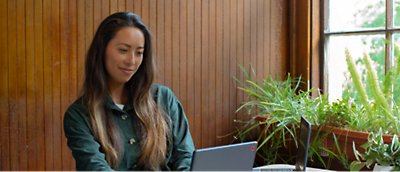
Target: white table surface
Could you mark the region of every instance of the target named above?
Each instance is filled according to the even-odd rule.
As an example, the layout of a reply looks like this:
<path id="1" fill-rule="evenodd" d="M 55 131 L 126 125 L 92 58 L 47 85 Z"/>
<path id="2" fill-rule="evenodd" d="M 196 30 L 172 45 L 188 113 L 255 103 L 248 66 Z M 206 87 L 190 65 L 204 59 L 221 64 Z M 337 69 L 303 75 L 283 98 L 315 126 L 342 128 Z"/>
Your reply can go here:
<path id="1" fill-rule="evenodd" d="M 284 164 L 273 164 L 271 165 L 267 165 L 254 168 L 255 171 L 257 171 L 257 169 L 268 168 L 272 169 L 275 168 L 293 168 L 293 170 L 295 166 L 294 165 Z M 332 170 L 323 169 L 308 167 L 306 167 L 306 171 L 312 171 L 333 172 Z"/>

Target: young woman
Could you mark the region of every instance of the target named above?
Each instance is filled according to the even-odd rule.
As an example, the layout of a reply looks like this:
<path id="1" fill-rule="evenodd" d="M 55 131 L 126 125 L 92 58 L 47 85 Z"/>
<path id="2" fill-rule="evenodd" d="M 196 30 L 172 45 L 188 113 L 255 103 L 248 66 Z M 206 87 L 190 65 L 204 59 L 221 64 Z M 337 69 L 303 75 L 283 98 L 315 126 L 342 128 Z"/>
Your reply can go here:
<path id="1" fill-rule="evenodd" d="M 95 35 L 87 55 L 85 65 L 85 77 L 82 96 L 71 105 L 67 110 L 64 117 L 64 129 L 68 145 L 76 161 L 76 170 L 189 170 L 194 146 L 189 130 L 189 126 L 182 106 L 171 90 L 164 86 L 153 84 L 155 66 L 152 51 L 151 33 L 136 14 L 127 12 L 118 12 L 107 17 L 100 25 Z"/>

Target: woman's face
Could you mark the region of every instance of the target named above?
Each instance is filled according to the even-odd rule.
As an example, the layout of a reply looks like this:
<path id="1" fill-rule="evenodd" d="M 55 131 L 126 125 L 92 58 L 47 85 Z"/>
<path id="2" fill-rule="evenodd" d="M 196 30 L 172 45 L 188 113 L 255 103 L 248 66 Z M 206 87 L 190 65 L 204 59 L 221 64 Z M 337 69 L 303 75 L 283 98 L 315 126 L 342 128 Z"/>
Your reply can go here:
<path id="1" fill-rule="evenodd" d="M 117 85 L 126 84 L 124 83 L 128 82 L 138 69 L 142 62 L 143 58 L 144 47 L 145 41 L 144 35 L 140 29 L 133 27 L 125 27 L 116 32 L 115 37 L 111 39 L 106 48 L 105 57 L 105 63 L 106 69 L 108 76 L 108 84 Z"/>

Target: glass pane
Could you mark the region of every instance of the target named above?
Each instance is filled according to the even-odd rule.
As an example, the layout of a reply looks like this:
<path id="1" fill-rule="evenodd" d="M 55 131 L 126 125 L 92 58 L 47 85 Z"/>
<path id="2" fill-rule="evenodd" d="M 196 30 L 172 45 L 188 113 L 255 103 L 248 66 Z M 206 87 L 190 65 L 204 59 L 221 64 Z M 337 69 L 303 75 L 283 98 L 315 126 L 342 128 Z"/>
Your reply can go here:
<path id="1" fill-rule="evenodd" d="M 330 37 L 328 43 L 328 49 L 326 62 L 325 67 L 327 73 L 328 95 L 330 101 L 334 101 L 343 97 L 349 96 L 358 99 L 357 94 L 352 84 L 352 80 L 348 71 L 347 64 L 345 58 L 345 49 L 348 49 L 353 60 L 356 64 L 358 71 L 358 73 L 362 75 L 362 81 L 366 87 L 365 73 L 366 71 L 363 62 L 362 58 L 365 53 L 370 57 L 373 66 L 377 72 L 378 78 L 382 80 L 384 72 L 385 56 L 385 38 L 383 34 L 379 35 L 336 36 Z"/>
<path id="2" fill-rule="evenodd" d="M 371 28 L 385 28 L 385 20 L 386 22 L 385 13 L 385 0 L 329 0 L 329 8 L 328 31 L 344 31 L 364 29 Z"/>
<path id="3" fill-rule="evenodd" d="M 400 32 L 396 32 L 398 33 L 394 33 L 393 36 L 394 48 L 393 46 L 394 63 L 398 63 L 398 61 L 400 57 Z M 393 98 L 398 105 L 400 101 L 400 87 L 399 89 L 400 83 L 400 78 L 398 77 L 397 77 L 394 82 Z"/>
<path id="4" fill-rule="evenodd" d="M 400 33 L 395 33 L 393 34 L 394 50 L 394 57 L 396 58 L 400 58 Z"/>
<path id="5" fill-rule="evenodd" d="M 400 0 L 395 0 L 394 3 L 395 4 L 394 7 L 394 26 L 396 27 L 400 27 Z"/>

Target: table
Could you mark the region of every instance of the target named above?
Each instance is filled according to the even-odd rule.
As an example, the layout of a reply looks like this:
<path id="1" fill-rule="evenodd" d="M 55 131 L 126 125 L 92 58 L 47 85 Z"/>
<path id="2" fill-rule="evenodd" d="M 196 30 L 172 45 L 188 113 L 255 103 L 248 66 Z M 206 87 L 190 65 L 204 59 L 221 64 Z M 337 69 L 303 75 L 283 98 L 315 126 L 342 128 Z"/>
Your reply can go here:
<path id="1" fill-rule="evenodd" d="M 272 165 L 267 165 L 253 168 L 253 171 L 262 171 L 263 168 L 273 169 L 272 170 L 276 168 L 276 169 L 289 168 L 294 169 L 295 167 L 294 165 L 286 164 L 270 164 Z M 306 171 L 314 171 L 329 172 L 333 172 L 332 170 L 322 169 L 310 167 L 308 167 L 307 166 Z"/>

